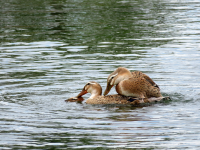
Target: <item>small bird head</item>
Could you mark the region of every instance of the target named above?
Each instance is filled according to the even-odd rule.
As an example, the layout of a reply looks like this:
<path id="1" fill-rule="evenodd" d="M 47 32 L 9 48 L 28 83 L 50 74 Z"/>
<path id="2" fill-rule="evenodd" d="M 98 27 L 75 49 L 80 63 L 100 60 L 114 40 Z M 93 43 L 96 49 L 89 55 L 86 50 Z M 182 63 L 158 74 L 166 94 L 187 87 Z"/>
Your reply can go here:
<path id="1" fill-rule="evenodd" d="M 85 93 L 89 93 L 97 95 L 101 95 L 102 93 L 102 89 L 99 83 L 92 81 L 91 81 L 87 83 L 82 90 L 78 95 L 77 97 L 82 97 L 80 96 L 87 94 Z"/>
<path id="2" fill-rule="evenodd" d="M 127 79 L 131 77 L 132 76 L 131 72 L 127 69 L 123 67 L 120 67 L 118 68 L 108 76 L 107 81 L 107 86 L 105 92 L 104 90 L 104 95 L 107 95 L 113 86 L 119 84 L 119 82 L 125 79 Z"/>

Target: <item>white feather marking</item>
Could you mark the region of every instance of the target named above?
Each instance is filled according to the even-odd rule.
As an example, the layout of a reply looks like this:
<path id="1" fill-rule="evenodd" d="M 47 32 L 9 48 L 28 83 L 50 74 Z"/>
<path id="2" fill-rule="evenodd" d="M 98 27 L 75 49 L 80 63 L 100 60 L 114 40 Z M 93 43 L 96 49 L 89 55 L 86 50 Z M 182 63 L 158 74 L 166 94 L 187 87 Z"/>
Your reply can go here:
<path id="1" fill-rule="evenodd" d="M 114 85 L 114 81 L 113 78 L 119 74 L 117 73 L 113 75 L 108 79 L 111 80 L 110 85 Z"/>
<path id="2" fill-rule="evenodd" d="M 89 82 L 86 84 L 90 83 L 88 84 L 95 84 L 97 83 Z"/>

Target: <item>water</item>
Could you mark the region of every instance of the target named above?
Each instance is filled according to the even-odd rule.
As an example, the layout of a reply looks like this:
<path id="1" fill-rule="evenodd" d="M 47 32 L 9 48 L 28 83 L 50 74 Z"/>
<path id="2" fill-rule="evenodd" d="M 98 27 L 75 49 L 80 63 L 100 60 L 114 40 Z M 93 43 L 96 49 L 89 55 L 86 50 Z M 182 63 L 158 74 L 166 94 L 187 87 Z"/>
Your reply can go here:
<path id="1" fill-rule="evenodd" d="M 0 18 L 0 38 L 1 42 L 0 51 L 0 125 L 0 149 L 200 149 L 200 142 L 200 108 L 199 79 L 200 69 L 200 17 L 199 13 L 200 9 L 199 1 L 188 0 L 176 1 L 154 0 L 144 1 L 86 1 L 64 0 L 50 1 L 45 0 L 35 1 L 8 0 L 0 2 L 1 9 Z M 140 107 L 120 106 L 94 106 L 76 103 L 66 103 L 64 100 L 77 94 L 88 81 L 98 81 L 105 90 L 107 76 L 120 65 L 133 71 L 139 70 L 149 75 L 159 85 L 164 96 L 170 96 L 172 101 Z M 114 88 L 109 94 L 115 94 Z M 88 99 L 89 94 L 83 97 Z"/>

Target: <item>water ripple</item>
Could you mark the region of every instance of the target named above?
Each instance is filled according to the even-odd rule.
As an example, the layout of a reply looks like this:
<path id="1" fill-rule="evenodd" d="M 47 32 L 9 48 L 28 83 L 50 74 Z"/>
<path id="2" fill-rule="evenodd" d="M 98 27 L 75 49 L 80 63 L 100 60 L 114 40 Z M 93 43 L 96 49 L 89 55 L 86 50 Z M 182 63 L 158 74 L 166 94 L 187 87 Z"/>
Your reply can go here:
<path id="1" fill-rule="evenodd" d="M 150 1 L 143 3 L 137 1 L 99 2 L 93 1 L 88 8 L 88 3 L 71 1 L 67 3 L 49 2 L 42 0 L 34 3 L 26 2 L 20 4 L 8 2 L 1 3 L 3 13 L 0 17 L 2 29 L 0 29 L 2 41 L 0 48 L 0 110 L 1 114 L 0 119 L 0 149 L 7 149 L 74 149 L 99 148 L 122 149 L 198 149 L 200 129 L 199 124 L 199 102 L 200 96 L 199 92 L 200 56 L 199 46 L 200 42 L 199 31 L 199 13 L 200 6 L 198 1 Z M 159 85 L 164 96 L 170 96 L 173 100 L 167 102 L 138 107 L 124 106 L 108 106 L 104 105 L 96 106 L 77 103 L 65 103 L 67 98 L 77 95 L 88 81 L 98 81 L 104 90 L 106 86 L 106 77 L 119 66 L 126 67 L 132 71 L 139 70 L 149 75 Z M 116 94 L 113 88 L 109 94 Z M 84 99 L 88 98 L 90 94 L 85 94 Z"/>

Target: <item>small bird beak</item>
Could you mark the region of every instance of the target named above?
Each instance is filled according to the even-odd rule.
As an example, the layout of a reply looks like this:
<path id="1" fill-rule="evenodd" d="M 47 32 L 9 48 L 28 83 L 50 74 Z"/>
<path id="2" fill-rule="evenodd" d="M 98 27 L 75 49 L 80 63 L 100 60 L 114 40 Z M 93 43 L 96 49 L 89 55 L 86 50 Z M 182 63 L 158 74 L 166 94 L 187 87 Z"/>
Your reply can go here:
<path id="1" fill-rule="evenodd" d="M 107 95 L 113 86 L 114 85 L 107 84 L 106 90 L 104 92 L 104 96 Z"/>
<path id="2" fill-rule="evenodd" d="M 77 97 L 79 98 L 80 97 L 83 95 L 86 95 L 84 94 L 88 93 L 84 88 L 78 95 Z"/>

